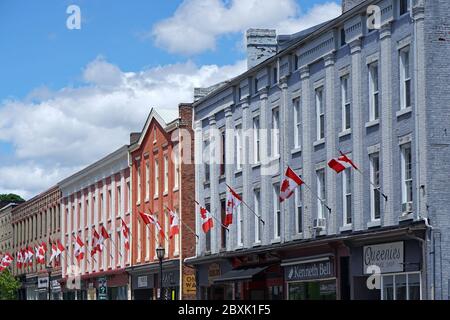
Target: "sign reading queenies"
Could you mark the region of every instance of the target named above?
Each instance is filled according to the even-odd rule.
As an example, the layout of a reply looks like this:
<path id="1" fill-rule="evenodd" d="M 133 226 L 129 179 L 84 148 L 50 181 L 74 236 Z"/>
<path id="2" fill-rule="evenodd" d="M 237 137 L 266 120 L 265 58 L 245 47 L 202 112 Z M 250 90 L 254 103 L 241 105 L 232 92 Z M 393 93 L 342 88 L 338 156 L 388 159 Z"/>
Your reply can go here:
<path id="1" fill-rule="evenodd" d="M 403 242 L 393 242 L 384 244 L 364 246 L 363 251 L 363 270 L 365 274 L 372 273 L 368 267 L 374 265 L 379 267 L 382 274 L 383 273 L 402 272 L 404 268 L 404 247 Z"/>
<path id="2" fill-rule="evenodd" d="M 285 275 L 286 281 L 295 281 L 315 279 L 320 279 L 329 278 L 334 276 L 334 269 L 333 264 L 331 260 L 321 261 L 308 263 L 304 263 L 288 266 L 285 267 Z"/>

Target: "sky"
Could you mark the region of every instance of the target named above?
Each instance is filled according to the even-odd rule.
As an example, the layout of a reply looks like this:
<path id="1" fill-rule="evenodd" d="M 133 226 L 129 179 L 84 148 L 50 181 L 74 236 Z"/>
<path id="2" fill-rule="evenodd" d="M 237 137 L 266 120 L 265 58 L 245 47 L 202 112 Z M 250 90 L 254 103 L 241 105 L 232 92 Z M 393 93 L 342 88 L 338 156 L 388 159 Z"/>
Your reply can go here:
<path id="1" fill-rule="evenodd" d="M 128 142 L 130 132 L 141 130 L 151 108 L 155 107 L 160 115 L 168 122 L 176 117 L 178 103 L 193 101 L 193 87 L 206 87 L 233 77 L 246 70 L 245 31 L 250 27 L 276 29 L 278 34 L 291 34 L 340 15 L 340 0 L 166 0 L 162 1 L 134 0 L 44 0 L 36 1 L 14 0 L 0 0 L 0 193 L 16 193 L 27 199 L 43 191 Z M 80 29 L 68 29 L 66 22 L 74 12 L 66 13 L 70 5 L 76 5 L 80 10 Z"/>

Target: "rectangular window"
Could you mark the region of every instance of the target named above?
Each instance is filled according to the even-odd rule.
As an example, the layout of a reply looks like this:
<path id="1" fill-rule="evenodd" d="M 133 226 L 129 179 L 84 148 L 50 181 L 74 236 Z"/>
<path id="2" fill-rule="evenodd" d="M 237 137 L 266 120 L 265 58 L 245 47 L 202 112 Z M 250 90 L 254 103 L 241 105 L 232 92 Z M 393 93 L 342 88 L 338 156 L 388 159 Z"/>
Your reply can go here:
<path id="1" fill-rule="evenodd" d="M 111 218 L 113 214 L 112 212 L 113 206 L 113 202 L 112 191 L 110 188 L 108 191 L 108 208 L 107 215 L 110 219 Z"/>
<path id="2" fill-rule="evenodd" d="M 89 224 L 88 218 L 90 215 L 90 209 L 89 198 L 86 198 L 85 202 L 84 217 L 84 222 L 86 226 Z M 55 220 L 54 224 L 56 222 Z"/>
<path id="3" fill-rule="evenodd" d="M 225 171 L 226 155 L 226 134 L 225 130 L 222 130 L 221 135 L 221 157 L 220 170 L 220 174 L 221 176 L 225 175 Z"/>
<path id="4" fill-rule="evenodd" d="M 141 198 L 141 169 L 139 165 L 137 165 L 137 202 L 139 205 Z"/>
<path id="5" fill-rule="evenodd" d="M 272 110 L 272 156 L 275 157 L 279 155 L 280 149 L 279 151 L 280 139 L 280 131 L 279 114 L 279 110 L 280 109 L 276 108 Z"/>
<path id="6" fill-rule="evenodd" d="M 273 187 L 273 204 L 274 224 L 274 239 L 279 239 L 281 235 L 281 214 L 280 210 L 279 191 L 279 184 L 274 184 Z"/>
<path id="7" fill-rule="evenodd" d="M 174 159 L 173 165 L 174 167 L 174 190 L 177 190 L 179 187 L 179 179 L 180 174 L 179 169 L 178 157 L 177 155 Z"/>
<path id="8" fill-rule="evenodd" d="M 164 218 L 164 231 L 165 235 L 164 240 L 165 253 L 165 257 L 168 257 L 169 253 L 169 220 L 166 215 Z"/>
<path id="9" fill-rule="evenodd" d="M 409 203 L 413 203 L 413 191 L 412 168 L 412 161 L 411 144 L 409 143 L 401 146 L 401 166 L 402 188 L 402 194 L 403 212 L 407 212 L 411 210 L 405 207 Z"/>
<path id="10" fill-rule="evenodd" d="M 344 221 L 344 225 L 348 225 L 352 224 L 352 173 L 350 168 L 346 168 L 348 169 L 345 169 L 342 176 L 343 186 L 343 207 Z"/>
<path id="11" fill-rule="evenodd" d="M 380 180 L 379 176 L 380 172 L 379 153 L 375 153 L 370 156 L 370 176 L 372 184 L 370 186 L 371 190 L 370 194 L 371 198 L 370 197 L 371 203 L 371 221 L 379 220 L 381 215 L 381 207 L 380 203 L 382 198 L 380 198 L 381 194 L 379 189 L 380 185 Z"/>
<path id="12" fill-rule="evenodd" d="M 180 249 L 179 243 L 180 239 L 179 238 L 179 233 L 177 233 L 176 235 L 175 233 L 174 240 L 174 254 L 175 256 L 179 255 L 179 247 Z M 179 217 L 179 214 L 177 210 L 175 210 L 175 212 Z"/>
<path id="13" fill-rule="evenodd" d="M 298 70 L 299 66 L 299 56 L 296 54 L 292 55 L 294 56 L 294 71 Z"/>
<path id="14" fill-rule="evenodd" d="M 342 77 L 341 80 L 341 90 L 342 112 L 342 132 L 351 128 L 351 115 L 349 93 L 348 95 L 349 89 L 348 91 L 349 78 L 347 77 Z"/>
<path id="15" fill-rule="evenodd" d="M 204 167 L 205 181 L 209 181 L 210 179 L 210 144 L 209 140 L 205 140 L 203 143 L 203 157 Z"/>
<path id="16" fill-rule="evenodd" d="M 302 193 L 302 189 L 300 188 L 296 188 L 295 191 L 295 217 L 296 233 L 299 234 L 303 232 L 303 208 L 302 204 L 303 200 Z"/>
<path id="17" fill-rule="evenodd" d="M 278 68 L 276 67 L 275 66 L 272 70 L 272 84 L 274 85 L 278 83 Z"/>
<path id="18" fill-rule="evenodd" d="M 168 156 L 164 156 L 164 194 L 166 194 L 168 193 L 169 181 L 169 167 Z"/>
<path id="19" fill-rule="evenodd" d="M 257 116 L 253 118 L 253 130 L 254 128 L 253 136 L 254 140 L 253 144 L 254 150 L 254 163 L 256 164 L 260 162 L 260 120 L 259 116 Z"/>
<path id="20" fill-rule="evenodd" d="M 242 125 L 240 124 L 235 127 L 235 150 L 236 160 L 235 158 L 236 164 L 236 170 L 240 170 L 242 169 L 243 159 L 243 152 L 242 147 L 243 149 L 242 134 Z"/>
<path id="21" fill-rule="evenodd" d="M 242 205 L 240 205 L 236 208 L 237 214 L 237 219 L 238 223 L 237 227 L 238 241 L 238 246 L 242 246 L 244 242 L 244 218 L 242 210 Z"/>
<path id="22" fill-rule="evenodd" d="M 145 230 L 145 259 L 147 262 L 150 258 L 150 244 L 151 240 L 150 238 L 151 236 L 150 231 L 148 226 L 144 226 Z"/>
<path id="23" fill-rule="evenodd" d="M 221 231 L 221 249 L 226 249 L 227 244 L 226 239 L 227 234 L 227 230 L 224 226 L 225 219 L 226 213 L 226 200 L 224 199 L 220 201 L 221 207 L 221 224 L 222 222 Z"/>
<path id="24" fill-rule="evenodd" d="M 401 16 L 407 13 L 409 9 L 409 0 L 399 0 L 399 15 Z"/>
<path id="25" fill-rule="evenodd" d="M 372 63 L 369 67 L 369 106 L 370 110 L 369 111 L 369 120 L 371 121 L 379 119 L 379 90 L 378 67 L 378 63 Z"/>
<path id="26" fill-rule="evenodd" d="M 410 53 L 409 48 L 400 51 L 400 109 L 404 109 L 411 106 L 411 85 L 410 62 Z"/>
<path id="27" fill-rule="evenodd" d="M 127 213 L 129 210 L 129 202 L 131 199 L 131 194 L 130 189 L 131 191 L 129 178 L 126 183 L 126 194 L 124 198 L 125 199 L 126 199 L 125 203 L 126 205 L 125 209 Z"/>
<path id="28" fill-rule="evenodd" d="M 211 252 L 211 230 L 209 230 L 205 235 L 205 249 L 207 252 Z M 205 203 L 205 208 L 209 213 L 210 211 L 210 204 L 208 203 L 206 205 Z"/>
<path id="29" fill-rule="evenodd" d="M 137 261 L 140 262 L 141 260 L 142 245 L 141 232 L 141 220 L 139 219 L 137 219 L 137 247 L 138 245 L 137 252 Z"/>
<path id="30" fill-rule="evenodd" d="M 341 28 L 340 33 L 340 43 L 341 47 L 345 45 L 346 45 L 346 35 L 345 28 Z"/>
<path id="31" fill-rule="evenodd" d="M 238 88 L 238 101 L 240 101 L 242 97 L 242 90 L 240 86 Z"/>
<path id="32" fill-rule="evenodd" d="M 320 88 L 315 90 L 316 106 L 316 122 L 317 130 L 316 132 L 317 136 L 317 140 L 320 140 L 325 138 L 325 118 L 323 100 L 323 90 L 324 89 Z"/>
<path id="33" fill-rule="evenodd" d="M 326 206 L 325 208 L 326 198 L 326 186 L 325 173 L 325 169 L 320 169 L 316 171 L 317 179 L 317 193 L 318 197 L 323 201 L 317 200 L 317 205 L 318 209 L 317 216 L 318 219 L 323 219 L 325 218 Z"/>
<path id="34" fill-rule="evenodd" d="M 293 116 L 294 124 L 294 148 L 300 148 L 301 144 L 301 116 L 300 99 L 298 98 L 293 101 L 294 111 L 294 118 Z"/>
<path id="35" fill-rule="evenodd" d="M 400 273 L 394 274 L 382 275 L 381 280 L 381 300 L 421 300 L 421 281 L 419 272 L 413 272 L 411 273 Z"/>
<path id="36" fill-rule="evenodd" d="M 149 161 L 147 161 L 145 167 L 145 189 L 146 187 L 145 194 L 145 200 L 148 201 L 150 197 L 150 166 Z"/>
<path id="37" fill-rule="evenodd" d="M 100 219 L 98 220 L 102 221 L 103 219 L 103 215 L 105 211 L 105 210 L 104 193 L 102 192 L 100 196 Z"/>
<path id="38" fill-rule="evenodd" d="M 119 186 L 117 186 L 117 208 L 116 212 L 118 216 L 119 215 L 122 213 L 122 200 L 121 187 Z"/>
<path id="39" fill-rule="evenodd" d="M 258 91 L 258 79 L 256 76 L 254 79 L 254 93 L 256 94 Z"/>
<path id="40" fill-rule="evenodd" d="M 154 196 L 155 198 L 158 197 L 159 193 L 159 164 L 158 160 L 155 160 L 154 173 Z"/>
<path id="41" fill-rule="evenodd" d="M 260 190 L 255 188 L 254 193 L 254 209 L 256 214 L 255 217 L 255 242 L 257 243 L 261 242 L 261 222 L 259 217 L 258 219 L 258 215 L 260 218 L 262 213 L 261 207 Z"/>

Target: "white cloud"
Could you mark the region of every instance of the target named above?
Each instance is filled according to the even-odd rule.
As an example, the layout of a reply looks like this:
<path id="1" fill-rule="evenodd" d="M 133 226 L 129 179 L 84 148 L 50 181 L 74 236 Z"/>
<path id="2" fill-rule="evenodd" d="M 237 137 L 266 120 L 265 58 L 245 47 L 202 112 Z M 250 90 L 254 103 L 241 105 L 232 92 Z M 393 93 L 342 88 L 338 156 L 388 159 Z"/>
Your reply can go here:
<path id="1" fill-rule="evenodd" d="M 177 109 L 179 102 L 192 102 L 194 86 L 208 86 L 235 76 L 244 71 L 246 67 L 245 60 L 229 66 L 205 65 L 200 67 L 189 61 L 188 62 L 162 66 L 138 72 L 123 72 L 116 66 L 101 58 L 97 58 L 86 66 L 83 72 L 84 85 L 77 88 L 64 88 L 56 92 L 52 92 L 44 88 L 33 90 L 28 97 L 22 100 L 8 100 L 0 103 L 0 141 L 13 144 L 15 152 L 12 162 L 0 164 L 0 193 L 13 190 L 18 190 L 27 197 L 44 190 L 69 174 L 111 152 L 122 145 L 128 143 L 130 131 L 140 131 L 151 108 L 155 106 L 162 117 L 169 121 L 177 116 Z"/>
<path id="2" fill-rule="evenodd" d="M 316 5 L 307 12 L 303 12 L 295 0 L 233 0 L 229 1 L 219 0 L 184 0 L 182 4 L 178 7 L 174 15 L 156 24 L 153 28 L 151 34 L 156 44 L 172 53 L 178 53 L 190 55 L 200 53 L 207 50 L 215 50 L 217 38 L 226 34 L 242 32 L 249 28 L 275 28 L 280 33 L 294 33 L 338 16 L 341 12 L 341 6 L 335 2 Z"/>

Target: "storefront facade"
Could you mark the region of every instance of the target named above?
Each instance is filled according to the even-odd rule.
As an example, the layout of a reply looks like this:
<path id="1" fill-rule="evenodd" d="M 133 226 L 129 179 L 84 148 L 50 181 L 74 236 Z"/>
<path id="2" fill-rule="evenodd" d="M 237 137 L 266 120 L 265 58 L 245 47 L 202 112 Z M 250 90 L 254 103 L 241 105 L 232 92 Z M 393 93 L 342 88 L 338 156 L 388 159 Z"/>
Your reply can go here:
<path id="1" fill-rule="evenodd" d="M 158 262 L 146 265 L 127 268 L 127 270 L 131 276 L 131 298 L 134 300 L 155 300 L 159 298 L 160 286 L 160 267 Z M 173 259 L 175 260 L 164 261 L 163 265 L 162 280 L 162 299 L 167 300 L 179 300 L 180 288 L 179 284 L 180 282 L 180 263 L 178 259 Z"/>

